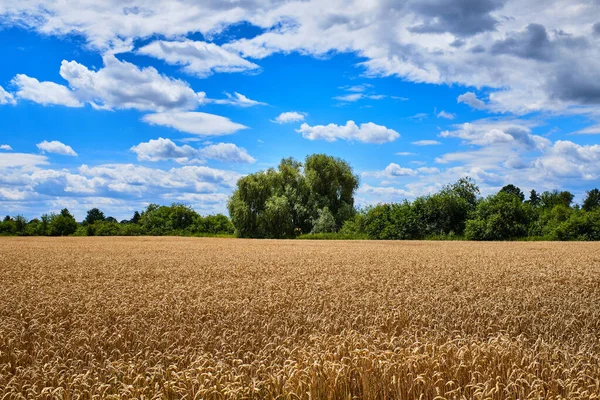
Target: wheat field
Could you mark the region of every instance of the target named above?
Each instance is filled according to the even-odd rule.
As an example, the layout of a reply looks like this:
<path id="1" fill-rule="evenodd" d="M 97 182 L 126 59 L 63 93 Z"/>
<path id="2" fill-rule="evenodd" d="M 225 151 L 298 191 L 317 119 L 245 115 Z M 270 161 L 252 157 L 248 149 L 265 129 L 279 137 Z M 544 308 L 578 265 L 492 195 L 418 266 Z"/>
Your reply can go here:
<path id="1" fill-rule="evenodd" d="M 0 240 L 0 399 L 58 398 L 62 399 L 123 398 L 156 399 L 544 399 L 600 399 L 600 243 L 518 243 L 295 241 L 177 238 L 4 238 Z"/>

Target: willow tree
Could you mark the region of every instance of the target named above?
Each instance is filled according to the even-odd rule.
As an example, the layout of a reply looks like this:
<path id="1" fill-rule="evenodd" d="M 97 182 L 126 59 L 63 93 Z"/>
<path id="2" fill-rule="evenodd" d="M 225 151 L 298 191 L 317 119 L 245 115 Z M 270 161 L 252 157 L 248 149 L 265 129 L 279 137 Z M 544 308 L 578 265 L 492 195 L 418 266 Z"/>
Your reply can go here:
<path id="1" fill-rule="evenodd" d="M 236 188 L 228 203 L 228 209 L 237 233 L 241 237 L 268 237 L 277 238 L 294 236 L 298 232 L 311 232 L 316 222 L 326 209 L 335 218 L 335 226 L 330 223 L 330 230 L 337 230 L 348 219 L 354 216 L 354 194 L 358 186 L 358 177 L 354 174 L 350 165 L 343 160 L 322 154 L 316 154 L 307 157 L 304 163 L 288 158 L 282 160 L 277 169 L 273 168 L 248 175 L 238 180 Z"/>

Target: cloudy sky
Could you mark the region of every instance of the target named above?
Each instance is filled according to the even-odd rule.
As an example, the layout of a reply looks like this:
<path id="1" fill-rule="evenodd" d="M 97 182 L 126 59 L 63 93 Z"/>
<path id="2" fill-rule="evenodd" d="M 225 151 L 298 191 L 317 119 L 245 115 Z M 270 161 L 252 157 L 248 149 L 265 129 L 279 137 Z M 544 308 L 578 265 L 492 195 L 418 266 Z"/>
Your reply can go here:
<path id="1" fill-rule="evenodd" d="M 347 159 L 361 177 L 358 204 L 413 199 L 466 175 L 473 177 L 486 195 L 511 182 L 526 191 L 565 188 L 575 192 L 579 201 L 586 190 L 600 186 L 600 6 L 599 0 L 373 0 L 285 1 L 281 0 L 75 1 L 1 0 L 0 5 L 0 45 L 3 51 L 0 73 L 0 213 L 32 217 L 68 206 L 80 220 L 93 205 L 120 219 L 152 203 L 184 202 L 202 213 L 222 212 L 238 177 L 276 165 L 282 157 L 304 158 L 308 154 L 322 152 Z"/>

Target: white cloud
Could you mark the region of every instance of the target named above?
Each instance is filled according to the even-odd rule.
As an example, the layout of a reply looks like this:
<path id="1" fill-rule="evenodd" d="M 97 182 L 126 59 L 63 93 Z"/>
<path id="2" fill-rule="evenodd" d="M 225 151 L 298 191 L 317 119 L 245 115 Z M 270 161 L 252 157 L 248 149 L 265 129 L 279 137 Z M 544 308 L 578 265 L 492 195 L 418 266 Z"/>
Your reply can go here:
<path id="1" fill-rule="evenodd" d="M 325 140 L 332 143 L 338 139 L 353 141 L 355 140 L 366 143 L 374 143 L 379 144 L 393 141 L 399 138 L 400 134 L 394 130 L 371 122 L 362 124 L 358 127 L 355 122 L 350 120 L 346 124 L 341 126 L 335 124 L 310 126 L 304 122 L 297 131 L 301 133 L 304 138 L 311 140 Z"/>
<path id="2" fill-rule="evenodd" d="M 428 114 L 424 113 L 417 113 L 417 114 L 407 117 L 407 119 L 412 120 L 421 121 L 428 118 Z"/>
<path id="3" fill-rule="evenodd" d="M 457 99 L 457 103 L 462 103 L 466 104 L 475 109 L 482 110 L 486 108 L 488 106 L 482 100 L 478 99 L 475 93 L 471 92 L 466 92 L 465 94 L 459 95 Z"/>
<path id="4" fill-rule="evenodd" d="M 425 146 L 440 145 L 441 143 L 441 142 L 434 140 L 421 140 L 412 142 L 410 142 L 414 145 L 421 146 Z"/>
<path id="5" fill-rule="evenodd" d="M 528 112 L 538 110 L 564 110 L 577 105 L 594 105 L 600 102 L 598 79 L 599 49 L 592 28 L 597 22 L 599 5 L 594 1 L 481 0 L 475 8 L 471 2 L 446 0 L 388 2 L 384 1 L 333 0 L 325 4 L 316 1 L 286 2 L 275 0 L 253 0 L 245 2 L 195 2 L 191 0 L 179 0 L 167 3 L 154 1 L 128 3 L 126 7 L 116 0 L 108 0 L 99 4 L 90 0 L 71 2 L 47 2 L 26 0 L 3 2 L 0 6 L 3 23 L 27 27 L 41 33 L 64 36 L 75 32 L 84 37 L 91 48 L 114 53 L 133 50 L 135 40 L 156 37 L 178 40 L 196 32 L 211 37 L 240 22 L 246 22 L 261 30 L 257 36 L 233 40 L 221 46 L 221 50 L 255 58 L 263 58 L 275 53 L 297 53 L 319 57 L 333 52 L 354 54 L 365 60 L 359 64 L 371 76 L 396 76 L 408 81 L 439 84 L 457 84 L 470 87 L 491 89 L 489 108 L 498 111 Z"/>
<path id="6" fill-rule="evenodd" d="M 543 137 L 531 134 L 531 128 L 537 125 L 535 122 L 516 119 L 485 119 L 467 123 L 455 125 L 455 129 L 451 131 L 444 131 L 440 133 L 440 137 L 450 138 L 452 137 L 462 139 L 468 143 L 480 146 L 488 146 L 500 144 L 506 144 L 518 146 L 528 149 L 544 148 L 550 145 L 550 141 Z"/>
<path id="7" fill-rule="evenodd" d="M 37 155 L 33 154 L 21 153 L 3 153 L 0 159 L 0 168 L 29 167 L 35 167 L 35 166 L 48 164 L 48 160 L 46 156 Z M 6 176 L 3 178 L 7 178 L 7 174 Z"/>
<path id="8" fill-rule="evenodd" d="M 456 115 L 452 113 L 447 112 L 443 110 L 437 114 L 438 119 L 439 118 L 442 118 L 451 120 L 455 119 Z"/>
<path id="9" fill-rule="evenodd" d="M 399 152 L 395 153 L 396 155 L 401 156 L 411 156 L 416 155 L 416 153 L 410 152 Z"/>
<path id="10" fill-rule="evenodd" d="M 417 169 L 417 171 L 423 174 L 427 174 L 429 175 L 433 174 L 437 174 L 441 171 L 438 168 L 434 167 L 421 167 Z"/>
<path id="11" fill-rule="evenodd" d="M 415 197 L 413 192 L 391 186 L 374 186 L 367 184 L 362 184 L 357 191 L 358 196 L 356 202 L 362 206 L 375 204 L 385 202 L 398 202 Z"/>
<path id="12" fill-rule="evenodd" d="M 57 141 L 51 141 L 49 142 L 45 140 L 36 145 L 42 152 L 51 153 L 62 155 L 71 156 L 77 156 L 77 153 L 73 150 L 71 146 L 66 145 L 61 142 Z"/>
<path id="13" fill-rule="evenodd" d="M 417 175 L 417 171 L 410 168 L 401 167 L 401 166 L 395 163 L 390 163 L 383 171 L 365 172 L 364 171 L 363 176 L 370 176 L 382 178 L 382 177 L 393 178 L 411 176 Z"/>
<path id="14" fill-rule="evenodd" d="M 248 128 L 246 126 L 233 122 L 228 118 L 217 115 L 200 112 L 165 112 L 146 115 L 142 118 L 143 121 L 153 125 L 167 126 L 183 132 L 206 136 L 215 136 L 231 134 L 240 130 Z"/>
<path id="15" fill-rule="evenodd" d="M 4 144 L 2 145 L 0 145 L 0 150 L 11 151 L 12 151 L 12 147 L 10 145 Z"/>
<path id="16" fill-rule="evenodd" d="M 132 147 L 130 150 L 136 153 L 139 161 L 152 161 L 173 160 L 179 163 L 203 163 L 205 159 L 214 159 L 222 162 L 243 163 L 254 163 L 256 160 L 248 154 L 247 150 L 239 147 L 232 143 L 224 143 L 212 144 L 200 149 L 196 149 L 188 145 L 179 146 L 169 139 L 161 138 L 144 142 Z"/>
<path id="17" fill-rule="evenodd" d="M 169 42 L 171 41 L 157 40 L 137 50 L 137 53 L 154 57 L 163 60 L 169 64 L 183 66 L 183 70 L 187 73 L 201 77 L 206 77 L 214 73 L 226 73 L 247 71 L 259 69 L 259 66 L 244 59 L 234 52 L 228 51 L 213 43 L 198 41 L 186 40 Z"/>
<path id="18" fill-rule="evenodd" d="M 207 146 L 200 150 L 200 154 L 206 158 L 218 160 L 224 162 L 249 163 L 254 163 L 256 160 L 248 154 L 247 150 L 239 147 L 231 143 L 219 143 Z"/>
<path id="19" fill-rule="evenodd" d="M 16 104 L 16 100 L 15 100 L 13 95 L 5 90 L 1 85 L 0 88 L 0 105 L 8 104 L 12 104 L 12 105 Z"/>
<path id="20" fill-rule="evenodd" d="M 175 161 L 184 163 L 189 161 L 190 158 L 197 157 L 200 153 L 195 149 L 188 145 L 179 146 L 169 139 L 159 138 L 144 142 L 130 148 L 130 150 L 137 154 L 138 161 L 156 161 L 174 159 Z"/>
<path id="21" fill-rule="evenodd" d="M 292 111 L 290 112 L 284 112 L 282 113 L 273 120 L 271 121 L 273 122 L 281 124 L 295 122 L 302 121 L 305 119 L 306 113 Z"/>
<path id="22" fill-rule="evenodd" d="M 16 96 L 21 99 L 26 99 L 44 105 L 61 105 L 69 107 L 82 107 L 83 105 L 67 87 L 51 82 L 41 82 L 36 79 L 23 74 L 18 74 L 12 79 L 13 84 L 17 86 Z"/>
<path id="23" fill-rule="evenodd" d="M 600 134 L 600 124 L 596 124 L 598 125 L 593 125 L 574 132 L 571 134 L 586 135 L 591 135 Z"/>
<path id="24" fill-rule="evenodd" d="M 60 75 L 69 82 L 75 96 L 81 101 L 89 102 L 97 107 L 106 108 L 134 109 L 148 111 L 189 110 L 194 109 L 205 99 L 205 93 L 195 93 L 186 82 L 161 75 L 154 67 L 140 68 L 133 64 L 119 60 L 111 55 L 105 55 L 103 59 L 104 67 L 96 72 L 74 61 L 63 61 L 60 70 Z"/>
<path id="25" fill-rule="evenodd" d="M 385 98 L 387 97 L 386 95 L 374 94 L 354 93 L 349 94 L 340 96 L 335 96 L 334 99 L 343 102 L 355 102 L 362 99 L 380 100 Z"/>
<path id="26" fill-rule="evenodd" d="M 254 100 L 250 99 L 242 94 L 236 92 L 232 95 L 229 93 L 225 92 L 227 99 L 206 99 L 207 102 L 224 105 L 231 105 L 241 107 L 250 107 L 262 105 L 267 105 L 267 103 L 261 102 Z"/>

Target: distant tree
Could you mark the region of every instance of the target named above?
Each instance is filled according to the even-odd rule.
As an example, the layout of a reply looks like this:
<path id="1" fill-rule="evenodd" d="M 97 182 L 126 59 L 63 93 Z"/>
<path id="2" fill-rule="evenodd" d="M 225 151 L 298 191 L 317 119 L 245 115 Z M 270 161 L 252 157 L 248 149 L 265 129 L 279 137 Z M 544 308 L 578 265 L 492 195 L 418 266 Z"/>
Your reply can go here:
<path id="1" fill-rule="evenodd" d="M 559 191 L 555 190 L 551 192 L 547 191 L 542 193 L 541 197 L 540 202 L 543 208 L 551 209 L 558 205 L 562 205 L 568 208 L 570 207 L 573 200 L 574 196 L 573 194 L 567 191 Z"/>
<path id="2" fill-rule="evenodd" d="M 358 176 L 354 174 L 350 165 L 344 160 L 323 154 L 314 154 L 307 157 L 304 165 L 304 169 L 310 193 L 309 207 L 314 211 L 321 210 L 327 207 L 335 219 L 337 226 L 341 226 L 343 223 L 354 215 L 354 193 L 358 189 L 359 181 Z M 313 220 L 319 216 L 313 213 Z"/>
<path id="3" fill-rule="evenodd" d="M 21 215 L 17 215 L 14 219 L 16 234 L 21 235 L 25 235 L 25 233 L 28 221 L 25 217 Z"/>
<path id="4" fill-rule="evenodd" d="M 86 219 L 85 217 L 84 222 L 86 224 L 92 225 L 96 222 L 103 221 L 106 219 L 104 213 L 99 209 L 97 208 L 93 208 L 87 211 Z"/>
<path id="5" fill-rule="evenodd" d="M 111 223 L 118 223 L 117 219 L 111 216 L 110 216 L 106 218 L 105 221 Z"/>
<path id="6" fill-rule="evenodd" d="M 2 234 L 9 235 L 13 235 L 17 233 L 16 225 L 14 221 L 9 217 L 10 218 L 4 218 L 3 222 L 1 223 L 0 224 L 0 233 Z"/>
<path id="7" fill-rule="evenodd" d="M 600 190 L 596 188 L 586 192 L 586 196 L 583 202 L 582 209 L 586 211 L 591 211 L 599 207 L 600 207 Z"/>
<path id="8" fill-rule="evenodd" d="M 413 205 L 418 216 L 422 224 L 423 236 L 432 235 L 443 235 L 452 233 L 461 234 L 464 232 L 466 221 L 474 211 L 477 205 L 477 197 L 479 194 L 479 189 L 470 178 L 462 178 L 453 184 L 444 186 L 440 192 L 430 195 L 418 198 L 414 201 Z"/>
<path id="9" fill-rule="evenodd" d="M 60 214 L 56 215 L 52 215 L 50 218 L 50 235 L 55 236 L 64 236 L 72 234 L 77 230 L 77 223 L 74 217 L 70 214 L 69 210 L 65 208 L 61 210 Z"/>
<path id="10" fill-rule="evenodd" d="M 522 201 L 524 201 L 525 197 L 524 193 L 521 190 L 521 189 L 512 184 L 508 184 L 501 189 L 500 192 L 503 192 L 508 193 L 514 195 L 520 199 Z"/>
<path id="11" fill-rule="evenodd" d="M 40 224 L 38 228 L 38 235 L 42 235 L 44 236 L 49 234 L 50 230 L 51 216 L 47 214 L 42 214 L 41 218 L 39 219 L 41 220 Z"/>
<path id="12" fill-rule="evenodd" d="M 318 210 L 318 218 L 314 221 L 313 226 L 311 233 L 331 233 L 336 231 L 336 222 L 334 217 L 327 207 Z"/>
<path id="13" fill-rule="evenodd" d="M 506 240 L 526 236 L 529 229 L 529 224 L 533 215 L 531 205 L 521 202 L 520 198 L 511 193 L 501 191 L 495 195 L 490 196 L 479 203 L 473 218 L 467 221 L 465 232 L 466 237 L 471 240 Z"/>
<path id="14" fill-rule="evenodd" d="M 264 236 L 275 238 L 283 238 L 293 236 L 293 229 L 294 229 L 290 204 L 288 200 L 285 196 L 270 196 L 265 203 L 264 210 L 260 218 L 263 220 L 261 224 L 265 228 Z"/>
<path id="15" fill-rule="evenodd" d="M 530 193 L 530 198 L 529 196 L 528 202 L 531 206 L 536 207 L 539 205 L 540 205 L 541 199 L 538 194 L 533 188 Z"/>
<path id="16" fill-rule="evenodd" d="M 130 222 L 134 224 L 138 224 L 140 222 L 141 216 L 139 212 L 137 211 L 135 211 L 133 216 L 130 221 Z"/>
<path id="17" fill-rule="evenodd" d="M 228 209 L 238 236 L 243 237 L 293 237 L 296 231 L 311 232 L 314 224 L 320 217 L 319 210 L 327 209 L 334 219 L 336 228 L 342 226 L 345 221 L 354 216 L 354 193 L 358 187 L 358 177 L 354 175 L 351 167 L 343 160 L 322 154 L 316 154 L 307 157 L 304 164 L 290 158 L 282 160 L 277 169 L 273 168 L 248 175 L 238 180 L 236 188 L 228 202 Z"/>
<path id="18" fill-rule="evenodd" d="M 8 215 L 6 215 L 3 220 L 3 222 L 7 222 L 12 220 L 12 218 Z"/>
<path id="19" fill-rule="evenodd" d="M 422 226 L 422 222 L 417 212 L 415 207 L 406 201 L 400 203 L 380 204 L 367 210 L 364 219 L 364 230 L 371 239 L 395 240 L 418 239 L 424 237 L 424 230 Z"/>

